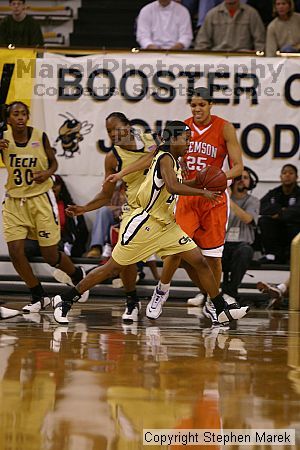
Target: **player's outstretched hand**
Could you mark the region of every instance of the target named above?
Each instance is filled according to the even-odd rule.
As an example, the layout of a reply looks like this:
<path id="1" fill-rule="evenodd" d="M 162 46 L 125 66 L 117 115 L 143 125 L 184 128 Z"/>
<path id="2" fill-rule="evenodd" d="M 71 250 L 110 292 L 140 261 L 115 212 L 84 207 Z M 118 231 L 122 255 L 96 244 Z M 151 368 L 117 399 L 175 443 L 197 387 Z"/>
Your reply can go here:
<path id="1" fill-rule="evenodd" d="M 4 150 L 8 148 L 9 145 L 9 141 L 6 139 L 0 139 L 0 150 Z"/>
<path id="2" fill-rule="evenodd" d="M 72 217 L 84 214 L 85 212 L 85 210 L 83 206 L 75 205 L 68 205 L 65 211 L 67 215 L 67 216 Z"/>
<path id="3" fill-rule="evenodd" d="M 115 183 L 120 180 L 122 179 L 122 175 L 121 172 L 117 172 L 119 173 L 111 174 L 106 178 L 104 182 L 108 182 Z"/>
<path id="4" fill-rule="evenodd" d="M 208 200 L 214 203 L 219 203 L 221 198 L 222 198 L 222 193 L 218 191 L 210 191 L 205 189 L 201 192 L 203 192 L 201 195 Z"/>

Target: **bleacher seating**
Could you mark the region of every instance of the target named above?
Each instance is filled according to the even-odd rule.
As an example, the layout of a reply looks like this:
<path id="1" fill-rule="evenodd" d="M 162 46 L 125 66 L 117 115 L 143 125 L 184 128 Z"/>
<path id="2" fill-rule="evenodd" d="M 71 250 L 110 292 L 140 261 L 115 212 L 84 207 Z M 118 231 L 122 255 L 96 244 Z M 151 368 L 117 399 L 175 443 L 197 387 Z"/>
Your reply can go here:
<path id="1" fill-rule="evenodd" d="M 64 45 L 65 43 L 65 37 L 62 33 L 58 33 L 54 31 L 48 31 L 50 32 L 45 32 L 43 33 L 44 41 L 45 45 L 49 46 L 54 45 Z"/>
<path id="2" fill-rule="evenodd" d="M 136 46 L 136 42 L 134 32 L 135 21 L 140 9 L 150 0 L 131 0 L 126 2 L 122 0 L 82 0 L 81 8 L 78 9 L 78 18 L 74 22 L 74 31 L 70 37 L 70 44 L 75 47 L 121 48 L 131 48 Z"/>
<path id="3" fill-rule="evenodd" d="M 240 289 L 241 303 L 246 302 L 253 304 L 258 307 L 264 307 L 268 302 L 268 296 L 259 292 L 256 288 L 257 276 L 261 279 L 265 279 L 267 273 L 274 272 L 274 277 L 277 282 L 281 282 L 283 278 L 286 279 L 286 274 L 290 269 L 288 265 L 281 265 L 261 264 L 254 260 L 249 270 L 249 274 L 252 278 L 250 282 L 243 281 Z M 191 297 L 197 294 L 198 290 L 188 278 L 183 270 L 179 268 L 179 277 L 173 279 L 170 299 L 180 299 L 185 302 L 187 298 Z M 29 260 L 33 265 L 34 271 L 38 269 L 38 276 L 41 282 L 45 283 L 49 294 L 56 294 L 58 289 L 56 282 L 50 273 L 51 269 L 44 261 L 42 257 L 34 257 Z M 0 274 L 0 295 L 6 295 L 12 292 L 22 294 L 27 293 L 28 289 L 17 274 L 7 274 L 9 273 Z M 102 284 L 96 286 L 91 290 L 92 295 L 114 297 L 123 297 L 125 292 L 121 289 L 116 289 L 111 285 L 111 280 L 108 280 Z M 148 276 L 137 284 L 140 297 L 147 297 L 151 296 L 153 289 L 157 282 Z M 84 266 L 87 271 L 98 265 L 98 259 L 82 257 L 73 259 L 74 264 Z M 0 267 L 4 268 L 7 263 L 11 268 L 11 262 L 9 256 L 5 255 L 0 255 Z M 61 284 L 59 289 L 63 291 L 67 288 Z M 182 278 L 180 271 L 183 271 L 184 276 Z M 158 266 L 162 266 L 162 262 L 158 262 Z M 281 273 L 281 278 L 277 278 L 279 273 Z M 257 271 L 262 273 L 261 277 Z"/>
<path id="4" fill-rule="evenodd" d="M 28 5 L 27 10 L 28 15 L 32 15 L 35 19 L 44 21 L 47 20 L 51 21 L 58 20 L 70 20 L 73 16 L 73 10 L 71 7 L 62 5 L 52 6 L 40 6 Z M 6 16 L 11 14 L 11 10 L 9 6 L 5 5 L 0 5 L 0 19 Z"/>
<path id="5" fill-rule="evenodd" d="M 59 4 L 53 1 L 45 0 L 44 1 L 30 0 L 30 2 L 27 6 L 27 14 L 30 15 L 40 22 L 44 38 L 45 46 L 49 47 L 54 46 L 69 46 L 69 35 L 73 29 L 73 21 L 77 14 L 77 8 L 80 3 L 72 0 L 59 0 Z M 11 14 L 11 9 L 7 1 L 3 0 L 0 0 L 0 21 Z"/>

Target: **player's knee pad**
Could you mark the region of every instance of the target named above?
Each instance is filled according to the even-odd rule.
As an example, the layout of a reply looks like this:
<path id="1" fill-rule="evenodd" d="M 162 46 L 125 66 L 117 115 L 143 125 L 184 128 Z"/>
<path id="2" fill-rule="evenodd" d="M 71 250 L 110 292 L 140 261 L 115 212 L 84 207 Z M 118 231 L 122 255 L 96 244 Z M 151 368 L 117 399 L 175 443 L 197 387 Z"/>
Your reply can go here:
<path id="1" fill-rule="evenodd" d="M 62 257 L 62 253 L 60 250 L 58 253 L 58 257 L 56 262 L 53 264 L 49 264 L 53 267 L 58 268 L 60 265 Z"/>

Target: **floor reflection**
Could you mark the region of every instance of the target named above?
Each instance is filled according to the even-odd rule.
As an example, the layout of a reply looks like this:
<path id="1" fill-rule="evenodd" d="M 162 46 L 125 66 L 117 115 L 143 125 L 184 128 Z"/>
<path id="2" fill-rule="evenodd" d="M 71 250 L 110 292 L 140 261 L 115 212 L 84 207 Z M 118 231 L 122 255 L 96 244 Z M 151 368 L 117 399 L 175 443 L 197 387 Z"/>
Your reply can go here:
<path id="1" fill-rule="evenodd" d="M 160 319 L 153 323 L 144 318 L 141 322 L 129 325 L 121 323 L 122 305 L 117 302 L 103 302 L 96 304 L 88 304 L 74 309 L 69 327 L 57 326 L 49 313 L 20 316 L 0 323 L 0 450 L 142 450 L 142 432 L 144 428 L 193 429 L 209 429 L 300 428 L 300 313 L 253 311 L 243 320 L 231 327 L 210 327 L 203 317 L 199 308 L 188 309 L 182 305 L 168 306 Z M 208 446 L 212 449 L 220 447 Z"/>

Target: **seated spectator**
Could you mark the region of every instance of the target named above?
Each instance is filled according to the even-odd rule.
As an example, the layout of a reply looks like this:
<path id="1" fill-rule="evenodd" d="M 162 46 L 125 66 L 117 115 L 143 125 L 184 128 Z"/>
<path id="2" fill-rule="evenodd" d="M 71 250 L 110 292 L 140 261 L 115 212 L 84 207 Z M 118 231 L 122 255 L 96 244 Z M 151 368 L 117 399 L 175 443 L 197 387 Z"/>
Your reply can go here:
<path id="1" fill-rule="evenodd" d="M 195 49 L 206 51 L 227 51 L 231 52 L 244 51 L 263 51 L 265 46 L 265 30 L 264 25 L 257 11 L 250 6 L 243 4 L 238 0 L 225 0 L 220 4 L 209 11 L 202 26 L 198 32 L 195 43 Z"/>
<path id="2" fill-rule="evenodd" d="M 117 185 L 111 200 L 111 205 L 107 206 L 104 206 L 97 210 L 96 214 L 96 218 L 92 228 L 90 248 L 86 256 L 92 258 L 109 258 L 111 255 L 111 230 L 112 226 L 119 224 L 122 210 L 122 206 L 126 203 L 125 184 L 121 182 L 117 184 Z"/>
<path id="3" fill-rule="evenodd" d="M 255 239 L 255 231 L 258 220 L 260 200 L 248 192 L 256 187 L 258 180 L 258 176 L 250 169 L 244 166 L 243 174 L 239 177 L 235 178 L 231 187 L 230 213 L 225 243 L 222 260 L 222 264 L 224 276 L 223 278 L 222 289 L 225 298 L 231 297 L 238 301 L 238 289 L 247 270 L 251 263 L 254 251 L 252 245 Z"/>
<path id="4" fill-rule="evenodd" d="M 200 27 L 202 26 L 204 22 L 208 12 L 213 8 L 220 4 L 223 1 L 221 0 L 200 0 L 199 2 L 198 13 L 198 17 L 197 26 Z"/>
<path id="5" fill-rule="evenodd" d="M 161 49 L 180 50 L 189 48 L 193 38 L 191 19 L 189 12 L 184 6 L 172 0 L 156 0 L 142 8 L 137 19 L 137 41 L 142 49 Z"/>
<path id="6" fill-rule="evenodd" d="M 223 0 L 175 0 L 179 3 L 180 3 L 184 6 L 189 10 L 191 14 L 193 14 L 197 11 L 197 28 L 201 27 L 203 24 L 207 14 L 209 10 L 220 4 Z M 242 3 L 247 3 L 247 0 L 241 0 Z"/>
<path id="7" fill-rule="evenodd" d="M 297 184 L 298 172 L 296 166 L 289 164 L 285 164 L 282 168 L 280 178 L 282 184 L 278 187 L 269 191 L 261 200 L 261 204 L 259 224 L 261 232 L 261 240 L 265 254 L 260 262 L 269 263 L 285 263 L 289 260 L 291 240 L 300 232 L 300 188 Z"/>
<path id="8" fill-rule="evenodd" d="M 61 231 L 61 240 L 59 243 L 59 248 L 65 252 L 69 256 L 76 257 L 80 257 L 85 251 L 88 238 L 88 230 L 85 221 L 84 216 L 70 217 L 65 214 L 65 208 L 69 205 L 74 203 L 64 181 L 60 175 L 53 175 L 54 181 L 53 189 L 56 199 L 58 208 Z M 37 241 L 27 239 L 25 242 L 25 252 L 28 257 L 37 256 L 41 255 Z"/>
<path id="9" fill-rule="evenodd" d="M 0 45 L 7 46 L 5 45 L 13 44 L 17 46 L 43 46 L 44 42 L 42 32 L 40 26 L 36 20 L 30 16 L 26 14 L 26 0 L 10 0 L 9 3 L 12 12 L 11 16 L 8 16 L 3 19 L 0 24 Z"/>
<path id="10" fill-rule="evenodd" d="M 287 52 L 298 52 L 300 49 L 300 14 L 294 12 L 294 4 L 293 0 L 275 0 L 274 7 L 274 12 L 275 18 L 269 25 L 267 29 L 266 48 L 266 56 L 276 56 L 276 51 Z"/>
<path id="11" fill-rule="evenodd" d="M 290 278 L 289 278 L 283 283 L 281 283 L 277 285 L 272 285 L 265 282 L 261 282 L 261 281 L 257 283 L 257 288 L 259 291 L 268 295 L 270 299 L 267 309 L 275 309 L 279 308 L 282 303 L 284 299 L 289 297 L 289 292 Z"/>

